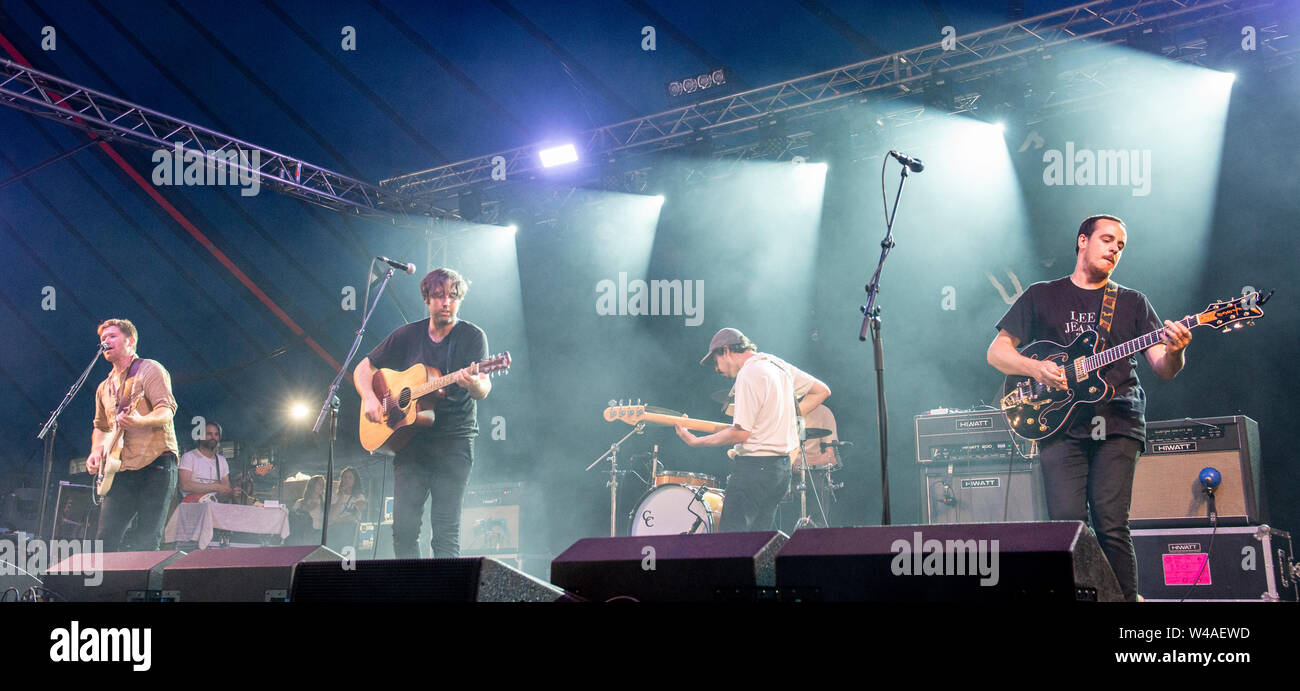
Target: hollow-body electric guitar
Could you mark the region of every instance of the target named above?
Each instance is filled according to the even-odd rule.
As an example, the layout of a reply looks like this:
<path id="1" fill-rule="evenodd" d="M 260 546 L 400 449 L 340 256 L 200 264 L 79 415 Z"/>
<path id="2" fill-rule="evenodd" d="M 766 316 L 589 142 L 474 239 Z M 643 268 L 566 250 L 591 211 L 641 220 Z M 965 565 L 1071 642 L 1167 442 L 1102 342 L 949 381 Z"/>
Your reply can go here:
<path id="1" fill-rule="evenodd" d="M 1095 331 L 1086 331 L 1067 346 L 1044 340 L 1031 343 L 1019 352 L 1026 357 L 1053 361 L 1064 370 L 1067 388 L 1052 389 L 1030 377 L 1012 374 L 1005 379 L 1001 407 L 1012 430 L 1019 436 L 1032 440 L 1042 440 L 1068 428 L 1076 411 L 1081 404 L 1090 404 L 1109 399 L 1113 391 L 1098 372 L 1106 366 L 1145 350 L 1161 342 L 1161 328 L 1142 336 L 1101 351 L 1096 352 L 1099 336 Z M 1260 307 L 1271 297 L 1273 290 L 1264 295 L 1257 291 L 1233 300 L 1210 303 L 1202 313 L 1188 316 L 1178 322 L 1187 327 L 1210 326 L 1228 332 L 1264 315 Z"/>
<path id="2" fill-rule="evenodd" d="M 436 368 L 422 364 L 416 364 L 403 371 L 380 369 L 375 371 L 371 382 L 372 390 L 380 402 L 385 418 L 380 422 L 370 422 L 362 409 L 360 417 L 360 441 L 365 449 L 372 452 L 382 448 L 394 453 L 406 444 L 415 426 L 431 426 L 435 420 L 433 402 L 421 406 L 419 399 L 432 394 L 444 395 L 443 389 L 452 384 L 459 373 L 467 368 L 445 375 Z M 511 365 L 510 352 L 505 352 L 478 362 L 479 374 L 505 374 Z"/>

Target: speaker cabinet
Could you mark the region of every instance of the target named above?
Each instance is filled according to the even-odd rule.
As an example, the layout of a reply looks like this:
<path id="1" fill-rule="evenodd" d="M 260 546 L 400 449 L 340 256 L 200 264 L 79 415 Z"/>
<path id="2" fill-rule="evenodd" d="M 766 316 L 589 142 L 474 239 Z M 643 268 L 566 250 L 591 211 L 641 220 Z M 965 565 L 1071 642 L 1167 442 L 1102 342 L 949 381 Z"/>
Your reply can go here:
<path id="1" fill-rule="evenodd" d="M 572 599 L 562 590 L 490 558 L 364 560 L 354 563 L 355 568 L 344 570 L 336 564 L 306 563 L 299 565 L 294 576 L 292 598 L 293 602 L 394 603 L 521 602 L 552 602 Z"/>
<path id="2" fill-rule="evenodd" d="M 1135 474 L 1129 524 L 1134 528 L 1187 527 L 1208 526 L 1206 496 L 1198 480 L 1199 472 L 1207 466 L 1220 470 L 1222 481 L 1215 494 L 1220 525 L 1237 526 L 1263 523 L 1268 519 L 1259 502 L 1260 489 L 1258 424 L 1253 419 L 1242 416 L 1149 422 L 1147 450 L 1139 460 Z"/>
<path id="3" fill-rule="evenodd" d="M 1048 519 L 1039 462 L 1018 461 L 987 463 L 931 463 L 920 466 L 923 515 L 923 522 L 930 524 L 975 523 L 1005 521 L 1040 521 Z"/>
<path id="4" fill-rule="evenodd" d="M 775 584 L 774 562 L 776 555 L 788 538 L 779 531 L 762 532 L 599 538 L 585 538 L 576 542 L 551 562 L 551 580 L 557 585 L 588 600 L 629 599 L 660 602 L 688 602 L 755 599 L 769 593 Z"/>
<path id="5" fill-rule="evenodd" d="M 1051 522 L 893 526 L 850 528 L 803 529 L 796 532 L 776 557 L 777 588 L 782 599 L 835 602 L 940 601 L 1121 601 L 1120 588 L 1095 538 L 1080 521 L 1055 521 Z"/>
<path id="6" fill-rule="evenodd" d="M 162 551 L 116 552 L 101 553 L 83 552 L 69 556 L 48 569 L 43 586 L 65 600 L 77 602 L 106 602 L 155 601 L 159 599 L 164 569 L 184 556 L 184 552 L 173 550 Z"/>
<path id="7" fill-rule="evenodd" d="M 304 563 L 329 562 L 332 568 L 341 570 L 342 556 L 326 548 L 317 545 L 250 548 L 211 549 L 192 552 L 166 567 L 162 579 L 163 599 L 167 601 L 206 602 L 287 602 L 295 568 Z"/>

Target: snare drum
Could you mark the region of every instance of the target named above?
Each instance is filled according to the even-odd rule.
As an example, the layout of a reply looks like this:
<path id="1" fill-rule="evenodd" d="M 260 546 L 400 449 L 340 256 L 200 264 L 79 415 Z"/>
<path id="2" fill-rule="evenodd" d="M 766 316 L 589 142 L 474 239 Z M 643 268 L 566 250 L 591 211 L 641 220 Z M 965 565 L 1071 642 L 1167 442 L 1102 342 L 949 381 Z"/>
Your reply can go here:
<path id="1" fill-rule="evenodd" d="M 706 487 L 715 488 L 719 486 L 715 477 L 705 474 L 694 473 L 671 470 L 665 470 L 653 477 L 655 487 L 671 484 L 677 484 L 695 487 Z"/>
<path id="2" fill-rule="evenodd" d="M 677 484 L 665 484 L 652 489 L 641 499 L 632 515 L 629 536 L 715 533 L 718 529 L 725 495 L 724 490 L 705 488 L 701 497 L 695 497 L 700 489 Z"/>

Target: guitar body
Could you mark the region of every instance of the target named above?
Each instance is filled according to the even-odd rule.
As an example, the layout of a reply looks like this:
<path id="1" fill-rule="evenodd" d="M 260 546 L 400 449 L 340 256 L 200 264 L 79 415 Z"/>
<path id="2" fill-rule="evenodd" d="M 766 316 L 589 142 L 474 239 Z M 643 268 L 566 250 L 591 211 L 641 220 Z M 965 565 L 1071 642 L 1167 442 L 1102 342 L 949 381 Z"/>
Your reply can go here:
<path id="1" fill-rule="evenodd" d="M 443 375 L 437 368 L 417 363 L 404 371 L 381 369 L 375 371 L 372 380 L 373 391 L 379 399 L 385 413 L 385 420 L 378 423 L 369 422 L 362 410 L 360 418 L 360 438 L 363 448 L 372 452 L 382 448 L 393 453 L 401 449 L 408 441 L 416 426 L 432 426 L 436 418 L 433 408 L 433 400 L 428 400 L 422 404 L 421 399 L 413 396 L 413 389 Z M 446 395 L 440 390 L 426 396 L 430 397 Z"/>
<path id="2" fill-rule="evenodd" d="M 124 437 L 120 428 L 114 430 L 110 435 L 111 446 L 105 445 L 109 450 L 101 461 L 99 470 L 95 478 L 95 492 L 98 497 L 104 497 L 111 489 L 115 475 L 122 467 L 120 456 L 124 446 Z"/>
<path id="3" fill-rule="evenodd" d="M 1069 427 L 1079 405 L 1097 403 L 1111 396 L 1111 388 L 1097 372 L 1084 370 L 1081 360 L 1096 353 L 1099 336 L 1095 331 L 1086 331 L 1067 346 L 1046 340 L 1033 342 L 1021 350 L 1021 354 L 1032 359 L 1053 361 L 1064 370 L 1068 389 L 1050 389 L 1031 377 L 1016 375 L 1006 377 L 1003 389 L 1003 409 L 1009 424 L 1016 434 L 1029 440 L 1041 440 Z"/>

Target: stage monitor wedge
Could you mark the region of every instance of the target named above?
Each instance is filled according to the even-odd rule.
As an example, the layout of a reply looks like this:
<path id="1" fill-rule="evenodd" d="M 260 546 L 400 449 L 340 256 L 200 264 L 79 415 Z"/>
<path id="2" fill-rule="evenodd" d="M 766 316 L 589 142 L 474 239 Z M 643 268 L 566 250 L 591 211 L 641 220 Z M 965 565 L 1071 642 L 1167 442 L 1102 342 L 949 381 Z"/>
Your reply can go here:
<path id="1" fill-rule="evenodd" d="M 345 569 L 334 563 L 303 563 L 295 572 L 291 599 L 295 602 L 384 603 L 539 602 L 574 601 L 563 590 L 485 556 L 460 558 L 359 560 Z"/>
<path id="2" fill-rule="evenodd" d="M 1037 601 L 1121 601 L 1119 586 L 1093 534 L 1079 521 L 1051 521 L 1041 522 L 890 526 L 847 528 L 805 529 L 797 531 L 776 557 L 777 590 L 782 600 L 838 602 L 926 602 Z"/>
<path id="3" fill-rule="evenodd" d="M 775 583 L 774 559 L 788 538 L 783 532 L 763 532 L 599 538 L 586 538 L 577 541 L 551 563 L 551 579 L 557 585 L 584 598 L 595 601 L 632 600 L 647 602 L 693 602 L 727 600 L 752 600 L 772 596 Z"/>

